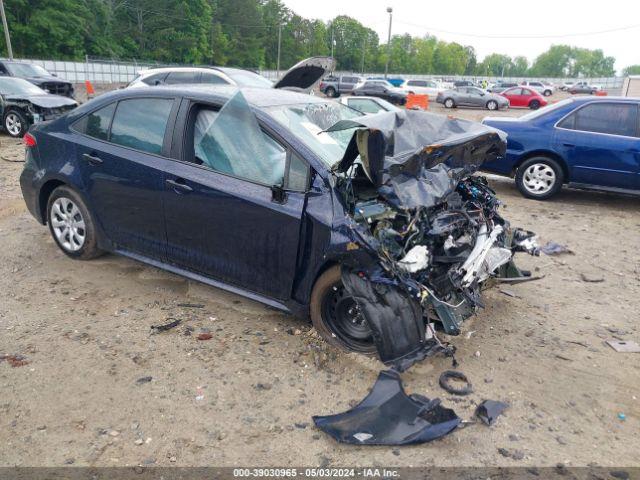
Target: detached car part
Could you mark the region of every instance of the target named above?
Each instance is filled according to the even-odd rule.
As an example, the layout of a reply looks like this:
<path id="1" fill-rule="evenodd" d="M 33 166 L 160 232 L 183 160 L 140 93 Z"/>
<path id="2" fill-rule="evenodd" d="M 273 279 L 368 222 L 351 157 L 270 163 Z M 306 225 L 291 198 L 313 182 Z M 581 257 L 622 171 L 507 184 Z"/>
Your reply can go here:
<path id="1" fill-rule="evenodd" d="M 349 411 L 336 415 L 312 417 L 315 425 L 341 443 L 364 445 L 403 445 L 423 443 L 439 438 L 451 432 L 462 422 L 453 410 L 441 406 L 439 399 L 429 399 L 418 394 L 407 395 L 404 391 L 399 374 L 391 369 L 380 373 L 372 389 L 362 402 Z"/>

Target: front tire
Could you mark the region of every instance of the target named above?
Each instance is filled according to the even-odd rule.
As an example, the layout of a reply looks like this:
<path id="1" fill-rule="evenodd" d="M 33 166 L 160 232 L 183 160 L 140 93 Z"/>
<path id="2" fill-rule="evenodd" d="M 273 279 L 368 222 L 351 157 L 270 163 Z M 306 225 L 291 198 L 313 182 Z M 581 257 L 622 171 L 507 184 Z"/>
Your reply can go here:
<path id="1" fill-rule="evenodd" d="M 537 100 L 532 100 L 529 105 L 529 108 L 533 110 L 536 110 L 540 108 L 540 102 Z"/>
<path id="2" fill-rule="evenodd" d="M 356 303 L 346 292 L 342 283 L 340 266 L 336 265 L 325 271 L 317 280 L 313 288 L 310 304 L 310 314 L 313 325 L 320 336 L 331 345 L 345 351 L 371 355 L 375 354 L 376 350 L 371 331 L 366 321 L 360 313 Z"/>
<path id="3" fill-rule="evenodd" d="M 543 93 L 544 96 L 548 96 L 552 95 L 552 91 L 550 90 L 545 90 Z"/>
<path id="4" fill-rule="evenodd" d="M 325 91 L 325 95 L 328 97 L 332 98 L 336 98 L 337 97 L 336 93 L 337 93 L 335 88 L 331 87 L 328 87 Z"/>
<path id="5" fill-rule="evenodd" d="M 531 158 L 522 163 L 518 168 L 515 177 L 516 185 L 523 196 L 527 198 L 539 200 L 545 200 L 553 196 L 561 189 L 564 179 L 564 173 L 557 161 L 547 157 L 540 156 Z"/>
<path id="6" fill-rule="evenodd" d="M 65 254 L 74 259 L 88 260 L 103 254 L 97 245 L 97 233 L 94 220 L 81 197 L 74 190 L 67 186 L 60 186 L 51 193 L 47 203 L 47 222 L 52 236 L 57 245 Z"/>
<path id="7" fill-rule="evenodd" d="M 453 99 L 451 98 L 446 98 L 443 103 L 446 109 L 447 108 L 453 108 L 455 107 L 455 103 Z"/>
<path id="8" fill-rule="evenodd" d="M 23 137 L 29 128 L 29 124 L 24 113 L 16 109 L 12 109 L 8 110 L 4 116 L 3 123 L 5 129 L 10 136 L 16 138 Z"/>

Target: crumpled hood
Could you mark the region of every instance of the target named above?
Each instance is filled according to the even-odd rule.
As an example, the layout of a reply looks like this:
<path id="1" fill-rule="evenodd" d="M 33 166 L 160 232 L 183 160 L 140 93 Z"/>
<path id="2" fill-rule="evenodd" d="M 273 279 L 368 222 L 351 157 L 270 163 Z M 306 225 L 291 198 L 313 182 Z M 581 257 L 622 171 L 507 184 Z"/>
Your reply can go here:
<path id="1" fill-rule="evenodd" d="M 15 101 L 27 101 L 37 106 L 44 108 L 57 108 L 65 106 L 77 105 L 76 101 L 70 98 L 58 95 L 46 94 L 48 95 L 22 95 L 17 94 L 13 95 L 6 95 L 4 99 Z"/>
<path id="2" fill-rule="evenodd" d="M 334 171 L 345 173 L 359 155 L 366 174 L 378 189 L 379 193 L 392 205 L 398 208 L 430 207 L 439 203 L 449 194 L 454 191 L 460 179 L 479 169 L 483 162 L 496 160 L 506 153 L 506 134 L 493 128 L 474 122 L 452 118 L 420 111 L 406 110 L 369 115 L 349 120 L 340 120 L 326 131 L 338 131 L 352 128 L 356 129 L 341 161 L 334 167 Z"/>

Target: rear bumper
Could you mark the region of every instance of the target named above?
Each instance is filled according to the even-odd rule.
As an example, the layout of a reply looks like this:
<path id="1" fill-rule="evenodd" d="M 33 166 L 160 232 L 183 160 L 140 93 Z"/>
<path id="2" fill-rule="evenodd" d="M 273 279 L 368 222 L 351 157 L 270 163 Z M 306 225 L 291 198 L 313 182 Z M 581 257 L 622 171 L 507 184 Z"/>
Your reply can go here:
<path id="1" fill-rule="evenodd" d="M 44 224 L 45 220 L 42 214 L 39 202 L 39 183 L 37 180 L 37 173 L 32 155 L 32 150 L 27 148 L 25 166 L 19 178 L 20 185 L 24 201 L 29 211 L 36 219 L 39 223 Z"/>

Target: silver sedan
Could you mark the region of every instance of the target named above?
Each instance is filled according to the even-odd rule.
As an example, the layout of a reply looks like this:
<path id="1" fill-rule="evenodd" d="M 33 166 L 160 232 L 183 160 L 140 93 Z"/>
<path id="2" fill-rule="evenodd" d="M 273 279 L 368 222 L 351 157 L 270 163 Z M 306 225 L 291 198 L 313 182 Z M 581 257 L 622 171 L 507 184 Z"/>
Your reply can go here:
<path id="1" fill-rule="evenodd" d="M 481 107 L 490 110 L 497 110 L 509 107 L 509 101 L 507 98 L 497 94 L 491 93 L 476 87 L 466 87 L 459 87 L 438 93 L 436 101 L 442 104 L 447 108 L 452 108 L 460 106 L 466 106 Z"/>

